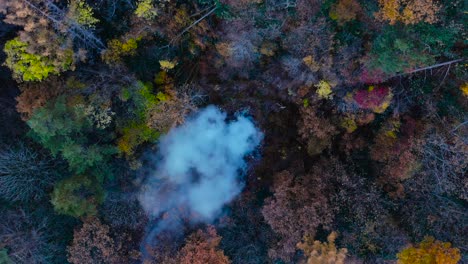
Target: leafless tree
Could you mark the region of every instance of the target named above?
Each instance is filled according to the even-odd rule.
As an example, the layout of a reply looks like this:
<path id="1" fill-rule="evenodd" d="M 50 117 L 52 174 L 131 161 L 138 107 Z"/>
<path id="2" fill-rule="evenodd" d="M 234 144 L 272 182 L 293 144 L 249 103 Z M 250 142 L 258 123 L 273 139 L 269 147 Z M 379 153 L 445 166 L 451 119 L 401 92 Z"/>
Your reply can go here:
<path id="1" fill-rule="evenodd" d="M 466 201 L 468 200 L 468 180 L 466 176 L 466 172 L 468 164 L 468 137 L 467 120 L 450 131 L 444 132 L 433 130 L 426 138 L 422 148 L 424 170 L 426 175 L 435 181 L 436 190 L 438 195 L 445 194 L 453 194 Z"/>
<path id="2" fill-rule="evenodd" d="M 2 221 L 0 221 L 0 247 L 4 247 L 7 249 L 9 257 L 16 263 L 23 264 L 35 264 L 50 263 L 52 254 L 59 248 L 54 245 L 48 243 L 48 239 L 49 233 L 46 228 L 47 226 L 47 218 L 42 218 L 42 220 L 38 222 L 33 219 L 29 214 L 22 210 L 13 210 L 0 212 L 2 216 Z"/>
<path id="3" fill-rule="evenodd" d="M 9 201 L 18 202 L 25 202 L 34 200 L 38 200 L 45 197 L 47 193 L 47 188 L 51 186 L 55 177 L 52 171 L 56 168 L 56 164 L 52 158 L 39 153 L 22 143 L 17 146 L 2 146 L 0 150 L 0 197 Z"/>
<path id="4" fill-rule="evenodd" d="M 105 49 L 105 45 L 101 41 L 100 39 L 96 37 L 92 31 L 66 15 L 66 10 L 60 8 L 51 0 L 46 0 L 41 3 L 35 3 L 29 0 L 21 0 L 34 10 L 39 14 L 50 21 L 54 26 L 58 30 L 63 31 L 65 30 L 72 39 L 77 39 L 83 43 L 91 46 L 99 51 Z M 45 6 L 47 11 L 45 11 L 39 6 L 42 4 Z"/>
<path id="5" fill-rule="evenodd" d="M 67 15 L 68 10 L 60 8 L 53 0 L 0 0 L 0 13 L 6 14 L 6 22 L 27 27 L 27 16 L 35 16 L 34 20 L 37 25 L 33 25 L 29 22 L 29 26 L 35 27 L 44 24 L 44 19 L 55 29 L 57 33 L 66 33 L 68 37 L 84 46 L 85 47 L 94 49 L 98 51 L 105 49 L 105 46 L 100 39 L 96 37 L 92 29 L 78 23 L 73 17 Z"/>

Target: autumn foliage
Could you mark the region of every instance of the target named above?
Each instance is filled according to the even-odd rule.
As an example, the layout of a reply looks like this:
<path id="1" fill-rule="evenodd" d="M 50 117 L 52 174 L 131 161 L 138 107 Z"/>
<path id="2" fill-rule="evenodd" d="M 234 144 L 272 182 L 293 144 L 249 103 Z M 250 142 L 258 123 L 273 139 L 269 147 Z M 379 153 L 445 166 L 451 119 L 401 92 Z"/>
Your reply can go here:
<path id="1" fill-rule="evenodd" d="M 279 258 L 286 261 L 290 261 L 296 250 L 296 243 L 306 236 L 314 237 L 319 226 L 328 226 L 331 222 L 333 217 L 327 199 L 321 194 L 323 190 L 323 186 L 314 174 L 308 175 L 301 175 L 295 176 L 288 171 L 284 171 L 275 175 L 275 184 L 273 187 L 273 197 L 267 199 L 263 208 L 262 213 L 268 223 L 276 233 L 280 236 L 280 240 L 273 249 L 269 250 L 269 255 L 273 258 Z M 320 169 L 316 169 L 314 173 L 320 173 Z"/>
<path id="2" fill-rule="evenodd" d="M 332 232 L 327 238 L 327 242 L 313 241 L 309 237 L 305 237 L 304 242 L 297 243 L 297 247 L 302 250 L 307 257 L 306 264 L 345 264 L 346 257 L 347 253 L 347 249 L 343 248 L 339 249 L 336 248 L 335 241 L 338 234 L 336 232 Z"/>
<path id="3" fill-rule="evenodd" d="M 437 2 L 433 0 L 379 0 L 380 8 L 380 12 L 376 13 L 376 17 L 378 20 L 385 21 L 392 25 L 397 22 L 401 22 L 407 25 L 410 24 L 415 24 L 420 22 L 433 23 L 437 22 L 438 19 L 437 14 L 441 8 Z"/>
<path id="4" fill-rule="evenodd" d="M 337 23 L 343 24 L 346 22 L 350 21 L 355 20 L 361 11 L 361 7 L 358 1 L 354 0 L 340 0 L 334 5 L 330 11 L 330 18 L 335 19 L 339 22 Z"/>
<path id="5" fill-rule="evenodd" d="M 409 247 L 405 249 L 398 254 L 398 264 L 421 264 L 425 263 L 444 264 L 454 264 L 458 263 L 461 258 L 460 254 L 460 250 L 456 248 L 452 248 L 450 243 L 436 240 L 432 237 L 426 237 L 423 241 L 418 244 L 414 246 Z"/>
<path id="6" fill-rule="evenodd" d="M 221 240 L 221 237 L 217 235 L 216 231 L 214 227 L 209 226 L 206 231 L 198 230 L 190 235 L 186 240 L 185 246 L 179 251 L 178 256 L 178 263 L 185 264 L 227 264 L 231 263 L 228 258 L 228 257 L 224 255 L 223 251 L 218 249 L 219 244 Z"/>
<path id="7" fill-rule="evenodd" d="M 466 0 L 21 0 L 0 0 L 0 134 L 0 263 L 218 264 L 352 264 L 357 263 L 446 264 L 467 262 L 468 140 L 468 90 L 466 60 Z M 229 124 L 242 115 L 263 139 L 236 162 L 230 161 L 243 146 L 236 138 L 246 132 L 241 128 L 210 133 L 210 125 Z M 220 109 L 222 122 L 209 120 L 193 130 L 189 125 L 206 109 Z M 198 211 L 209 206 L 207 197 L 215 197 L 209 218 Z M 205 155 L 205 148 L 221 148 L 220 154 Z M 187 132 L 187 141 L 171 136 L 178 131 Z M 219 143 L 195 144 L 213 136 Z M 231 140 L 220 140 L 228 132 Z M 249 144 L 256 140 L 250 136 L 245 141 Z M 188 169 L 180 169 L 186 159 Z"/>
<path id="8" fill-rule="evenodd" d="M 378 86 L 378 87 L 371 86 L 366 90 L 359 90 L 355 92 L 354 99 L 360 108 L 371 110 L 376 113 L 381 113 L 385 111 L 388 107 L 390 103 L 393 96 L 390 88 Z"/>
<path id="9" fill-rule="evenodd" d="M 119 257 L 117 251 L 117 246 L 114 241 L 110 236 L 109 227 L 101 222 L 98 218 L 91 217 L 85 219 L 81 228 L 75 231 L 73 240 L 71 244 L 68 248 L 68 262 L 73 263 L 93 264 L 96 263 L 119 263 Z"/>

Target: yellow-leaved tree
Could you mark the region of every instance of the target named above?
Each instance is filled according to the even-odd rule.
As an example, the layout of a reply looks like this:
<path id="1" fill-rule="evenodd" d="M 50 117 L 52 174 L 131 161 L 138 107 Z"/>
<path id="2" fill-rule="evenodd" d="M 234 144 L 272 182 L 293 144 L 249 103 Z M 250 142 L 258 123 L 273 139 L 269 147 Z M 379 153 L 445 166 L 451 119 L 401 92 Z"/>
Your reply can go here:
<path id="1" fill-rule="evenodd" d="M 460 86 L 460 89 L 464 96 L 468 97 L 468 82 L 466 82 Z"/>
<path id="2" fill-rule="evenodd" d="M 416 24 L 420 22 L 424 22 L 432 24 L 438 21 L 438 17 L 437 15 L 441 8 L 434 0 L 379 0 L 380 8 L 379 12 L 375 14 L 377 20 L 390 22 L 388 23 L 392 25 L 397 22 L 401 22 L 407 25 L 412 24 Z"/>
<path id="3" fill-rule="evenodd" d="M 456 264 L 461 259 L 460 250 L 457 248 L 452 248 L 451 243 L 447 242 L 442 242 L 434 239 L 434 237 L 425 237 L 423 241 L 416 245 L 408 247 L 403 250 L 397 255 L 398 259 L 398 264 Z"/>
<path id="4" fill-rule="evenodd" d="M 316 92 L 320 99 L 332 99 L 333 95 L 331 94 L 333 93 L 331 84 L 328 82 L 324 80 L 321 80 L 315 87 L 317 88 Z"/>

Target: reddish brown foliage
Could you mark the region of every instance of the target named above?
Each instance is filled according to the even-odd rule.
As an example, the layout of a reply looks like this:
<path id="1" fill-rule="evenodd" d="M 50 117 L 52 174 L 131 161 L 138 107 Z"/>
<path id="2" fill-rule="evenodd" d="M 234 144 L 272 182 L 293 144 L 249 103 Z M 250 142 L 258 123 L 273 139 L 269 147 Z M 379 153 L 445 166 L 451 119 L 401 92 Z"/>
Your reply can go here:
<path id="1" fill-rule="evenodd" d="M 293 176 L 290 172 L 286 171 L 277 174 L 275 180 L 273 187 L 273 197 L 267 198 L 263 207 L 262 212 L 267 222 L 281 238 L 276 247 L 270 250 L 269 254 L 271 258 L 275 259 L 279 258 L 289 262 L 296 251 L 296 244 L 305 236 L 314 237 L 319 226 L 327 226 L 331 223 L 333 216 L 326 197 L 323 193 L 325 188 L 324 184 L 319 179 L 324 171 L 317 167 L 315 167 L 312 174 L 297 176 Z"/>
<path id="2" fill-rule="evenodd" d="M 218 246 L 221 240 L 221 237 L 217 235 L 215 228 L 213 226 L 209 226 L 206 231 L 199 230 L 189 236 L 186 241 L 186 245 L 183 247 L 179 253 L 178 259 L 178 263 L 183 264 L 226 264 L 230 263 L 229 259 L 225 256 L 222 250 L 217 249 Z"/>
<path id="3" fill-rule="evenodd" d="M 342 148 L 347 155 L 351 155 L 351 153 L 364 149 L 366 146 L 366 139 L 362 136 L 357 135 L 348 133 L 347 133 L 343 135 L 343 136 L 341 144 Z"/>
<path id="4" fill-rule="evenodd" d="M 319 154 L 331 144 L 331 138 L 338 133 L 338 129 L 327 119 L 318 115 L 316 107 L 311 106 L 307 107 L 304 107 L 300 109 L 301 118 L 297 125 L 299 134 L 304 143 L 307 144 L 307 151 L 311 156 Z"/>
<path id="5" fill-rule="evenodd" d="M 110 263 L 119 263 L 121 260 L 117 252 L 117 248 L 114 241 L 109 234 L 109 227 L 106 225 L 101 223 L 98 218 L 91 217 L 84 220 L 83 226 L 79 230 L 75 230 L 72 244 L 68 248 L 68 261 L 72 263 L 79 264 Z"/>
<path id="6" fill-rule="evenodd" d="M 329 119 L 320 116 L 317 112 L 317 108 L 312 106 L 308 107 L 304 107 L 300 109 L 301 119 L 298 124 L 299 131 L 298 131 L 302 139 L 306 140 L 312 136 L 314 136 L 320 139 L 326 139 L 338 132 L 336 127 L 332 123 Z"/>
<path id="7" fill-rule="evenodd" d="M 16 98 L 17 102 L 17 110 L 22 116 L 22 120 L 28 120 L 33 113 L 35 109 L 43 106 L 52 99 L 63 93 L 63 84 L 55 77 L 51 77 L 50 80 L 38 83 L 25 83 L 20 86 L 22 93 Z"/>
<path id="8" fill-rule="evenodd" d="M 399 182 L 410 177 L 415 172 L 419 165 L 418 158 L 415 151 L 418 147 L 417 142 L 418 137 L 416 132 L 422 132 L 422 127 L 413 119 L 409 117 L 405 117 L 401 122 L 397 119 L 389 120 L 379 132 L 375 139 L 375 143 L 371 148 L 370 154 L 372 159 L 381 163 L 381 170 L 382 176 L 380 180 L 386 188 L 387 191 L 394 195 L 400 196 L 403 195 L 403 187 Z"/>

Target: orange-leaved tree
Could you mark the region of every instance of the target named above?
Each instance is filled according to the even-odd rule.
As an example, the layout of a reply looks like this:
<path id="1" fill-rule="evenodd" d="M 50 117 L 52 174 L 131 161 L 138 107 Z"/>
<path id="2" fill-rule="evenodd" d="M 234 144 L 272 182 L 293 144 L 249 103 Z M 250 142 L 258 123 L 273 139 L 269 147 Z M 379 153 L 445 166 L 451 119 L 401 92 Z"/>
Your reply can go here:
<path id="1" fill-rule="evenodd" d="M 217 234 L 215 229 L 213 226 L 209 226 L 206 231 L 199 230 L 193 233 L 188 237 L 186 241 L 186 245 L 179 251 L 178 263 L 185 264 L 227 264 L 231 263 L 227 256 L 225 256 L 222 250 L 217 249 L 220 243 L 222 238 Z"/>

